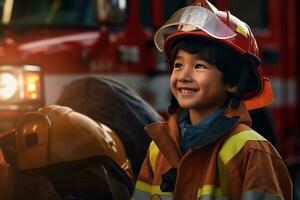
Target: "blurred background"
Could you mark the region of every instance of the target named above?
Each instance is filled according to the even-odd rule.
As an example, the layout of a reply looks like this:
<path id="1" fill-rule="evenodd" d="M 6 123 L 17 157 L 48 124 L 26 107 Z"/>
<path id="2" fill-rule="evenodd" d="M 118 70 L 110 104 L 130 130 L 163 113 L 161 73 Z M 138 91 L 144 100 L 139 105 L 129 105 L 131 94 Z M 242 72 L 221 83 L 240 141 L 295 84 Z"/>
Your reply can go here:
<path id="1" fill-rule="evenodd" d="M 136 91 L 162 115 L 166 117 L 166 110 L 170 101 L 168 65 L 162 54 L 157 51 L 153 43 L 154 32 L 177 10 L 193 1 L 181 0 L 37 0 L 0 0 L 0 15 L 1 19 L 0 36 L 0 130 L 4 131 L 13 127 L 23 113 L 50 104 L 55 104 L 65 87 L 74 81 L 91 77 L 95 78 L 105 76 L 121 81 Z M 300 200 L 300 129 L 298 121 L 300 119 L 299 94 L 300 73 L 297 67 L 300 66 L 299 59 L 300 13 L 295 11 L 300 5 L 300 0 L 254 0 L 250 1 L 232 0 L 210 0 L 219 10 L 227 10 L 250 25 L 257 39 L 261 55 L 263 72 L 271 79 L 275 100 L 269 108 L 252 111 L 253 128 L 270 140 L 281 154 L 293 178 L 296 200 Z"/>

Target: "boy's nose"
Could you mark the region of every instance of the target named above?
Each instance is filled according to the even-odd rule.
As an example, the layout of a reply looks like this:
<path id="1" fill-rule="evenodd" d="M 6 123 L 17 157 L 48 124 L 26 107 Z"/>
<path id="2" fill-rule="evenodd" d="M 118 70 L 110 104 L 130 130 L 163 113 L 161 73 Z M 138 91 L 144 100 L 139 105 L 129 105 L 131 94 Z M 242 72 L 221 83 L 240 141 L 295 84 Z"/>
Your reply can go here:
<path id="1" fill-rule="evenodd" d="M 183 69 L 180 74 L 178 78 L 179 81 L 182 82 L 187 82 L 192 80 L 192 70 L 187 69 Z"/>

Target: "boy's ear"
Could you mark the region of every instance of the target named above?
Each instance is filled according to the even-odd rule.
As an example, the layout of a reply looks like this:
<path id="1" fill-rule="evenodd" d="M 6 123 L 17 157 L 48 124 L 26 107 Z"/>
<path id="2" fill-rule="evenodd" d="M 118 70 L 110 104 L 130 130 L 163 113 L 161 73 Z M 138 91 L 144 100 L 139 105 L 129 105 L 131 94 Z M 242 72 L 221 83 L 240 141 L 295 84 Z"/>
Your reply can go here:
<path id="1" fill-rule="evenodd" d="M 237 86 L 233 86 L 227 85 L 226 87 L 227 89 L 226 90 L 231 93 L 235 93 L 237 90 Z"/>

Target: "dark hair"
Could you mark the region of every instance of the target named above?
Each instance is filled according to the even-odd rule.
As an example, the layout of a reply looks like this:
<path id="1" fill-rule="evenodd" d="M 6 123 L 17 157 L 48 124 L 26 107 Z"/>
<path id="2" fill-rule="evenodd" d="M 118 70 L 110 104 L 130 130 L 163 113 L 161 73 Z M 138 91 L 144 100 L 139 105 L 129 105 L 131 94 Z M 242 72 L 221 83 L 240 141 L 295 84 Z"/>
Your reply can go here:
<path id="1" fill-rule="evenodd" d="M 172 68 L 177 54 L 179 50 L 183 50 L 187 52 L 193 54 L 197 54 L 201 58 L 207 62 L 216 66 L 218 70 L 222 72 L 224 80 L 224 84 L 228 84 L 232 86 L 236 86 L 239 80 L 240 74 L 245 61 L 241 55 L 234 51 L 211 40 L 207 39 L 200 39 L 193 37 L 185 37 L 174 40 L 170 46 L 170 59 L 169 61 Z"/>

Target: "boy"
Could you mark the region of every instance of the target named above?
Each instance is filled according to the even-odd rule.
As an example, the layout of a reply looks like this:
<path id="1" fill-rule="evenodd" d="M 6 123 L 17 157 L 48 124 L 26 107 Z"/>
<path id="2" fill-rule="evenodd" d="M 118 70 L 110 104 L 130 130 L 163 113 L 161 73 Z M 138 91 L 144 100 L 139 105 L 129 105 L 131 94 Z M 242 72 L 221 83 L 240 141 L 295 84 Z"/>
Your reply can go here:
<path id="1" fill-rule="evenodd" d="M 170 87 L 173 95 L 169 109 L 170 117 L 167 123 L 151 124 L 145 128 L 152 139 L 147 156 L 142 166 L 132 199 L 178 199 L 182 200 L 197 199 L 220 199 L 247 200 L 292 199 L 292 184 L 287 170 L 280 156 L 271 144 L 264 138 L 250 128 L 251 122 L 247 109 L 263 107 L 272 102 L 272 93 L 269 81 L 262 74 L 256 41 L 248 26 L 228 12 L 219 11 L 205 0 L 198 0 L 194 6 L 189 6 L 179 10 L 159 29 L 155 36 L 155 42 L 159 50 L 163 50 L 172 68 Z M 164 29 L 175 25 L 177 29 L 164 39 Z"/>

